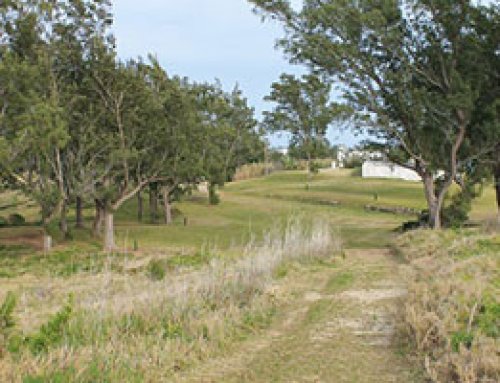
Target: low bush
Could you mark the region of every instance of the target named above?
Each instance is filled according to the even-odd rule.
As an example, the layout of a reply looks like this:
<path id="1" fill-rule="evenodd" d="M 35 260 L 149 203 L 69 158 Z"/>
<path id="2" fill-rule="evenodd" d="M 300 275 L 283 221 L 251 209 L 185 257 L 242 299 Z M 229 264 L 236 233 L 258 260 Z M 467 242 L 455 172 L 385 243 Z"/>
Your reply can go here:
<path id="1" fill-rule="evenodd" d="M 159 281 L 164 279 L 166 274 L 166 262 L 163 260 L 157 259 L 155 259 L 150 261 L 147 268 L 149 277 L 153 280 Z"/>
<path id="2" fill-rule="evenodd" d="M 280 229 L 278 225 L 261 240 L 248 243 L 241 257 L 217 257 L 205 251 L 188 256 L 188 263 L 201 266 L 171 273 L 167 258 L 158 264 L 160 280 L 153 281 L 141 273 L 133 276 L 124 276 L 104 270 L 92 279 L 99 282 L 91 296 L 79 297 L 79 305 L 73 308 L 72 300 L 36 331 L 25 337 L 19 353 L 0 361 L 0 381 L 51 381 L 129 381 L 137 375 L 137 381 L 171 381 L 174 374 L 202 360 L 219 353 L 232 342 L 243 339 L 250 334 L 269 325 L 275 313 L 277 301 L 274 288 L 275 278 L 284 276 L 283 269 L 291 263 L 308 262 L 330 259 L 340 251 L 340 239 L 327 221 L 320 220 L 309 222 L 295 217 Z M 95 380 L 88 378 L 95 376 L 86 368 L 95 362 L 104 375 Z M 179 257 L 175 262 L 175 267 L 186 265 Z"/>
<path id="3" fill-rule="evenodd" d="M 26 337 L 25 342 L 32 353 L 36 355 L 37 354 L 48 351 L 49 347 L 58 345 L 62 342 L 67 331 L 69 322 L 71 318 L 73 310 L 73 300 L 70 296 L 69 302 L 59 311 L 53 316 L 49 320 L 46 324 L 42 325 L 37 332 Z"/>
<path id="4" fill-rule="evenodd" d="M 362 158 L 358 157 L 354 157 L 347 159 L 344 163 L 344 167 L 348 169 L 354 169 L 361 168 L 363 164 L 364 160 Z"/>
<path id="5" fill-rule="evenodd" d="M 12 333 L 15 323 L 13 315 L 13 311 L 16 305 L 16 299 L 13 293 L 9 292 L 6 297 L 4 301 L 0 307 L 0 359 L 6 353 L 9 347 L 10 342 Z"/>
<path id="6" fill-rule="evenodd" d="M 498 236 L 485 234 L 469 230 L 457 230 L 455 231 L 418 231 L 405 234 L 398 241 L 397 249 L 402 256 L 410 262 L 409 293 L 405 308 L 406 331 L 421 356 L 429 376 L 435 382 L 500 382 L 500 283 L 500 242 Z"/>
<path id="7" fill-rule="evenodd" d="M 233 181 L 240 181 L 245 180 L 262 177 L 271 174 L 275 168 L 274 164 L 270 163 L 255 163 L 253 164 L 247 164 L 240 167 L 236 171 L 233 177 Z"/>
<path id="8" fill-rule="evenodd" d="M 22 226 L 26 224 L 26 219 L 20 214 L 15 213 L 10 215 L 9 214 L 8 221 L 9 225 L 14 226 Z"/>
<path id="9" fill-rule="evenodd" d="M 208 191 L 209 193 L 209 204 L 212 205 L 218 205 L 220 202 L 220 197 L 217 191 L 217 187 L 214 185 L 209 185 Z"/>

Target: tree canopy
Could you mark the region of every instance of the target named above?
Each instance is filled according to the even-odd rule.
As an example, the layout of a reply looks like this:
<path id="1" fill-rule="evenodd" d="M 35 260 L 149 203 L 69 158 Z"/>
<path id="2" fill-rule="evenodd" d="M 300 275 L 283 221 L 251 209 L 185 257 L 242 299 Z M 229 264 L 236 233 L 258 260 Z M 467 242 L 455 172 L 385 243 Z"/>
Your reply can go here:
<path id="1" fill-rule="evenodd" d="M 278 42 L 293 63 L 304 63 L 314 72 L 327 77 L 328 81 L 336 83 L 342 92 L 341 102 L 351 110 L 350 118 L 357 128 L 369 132 L 374 142 L 392 160 L 417 171 L 423 179 L 429 210 L 429 223 L 436 228 L 441 226 L 441 212 L 447 192 L 454 181 L 462 187 L 461 176 L 494 152 L 500 139 L 498 99 L 499 19 L 499 5 L 482 6 L 473 1 L 435 0 L 365 0 L 359 1 L 337 0 L 305 0 L 302 9 L 296 10 L 286 0 L 251 0 L 258 12 L 279 20 L 285 28 L 286 37 Z M 436 177 L 438 169 L 443 171 L 442 177 Z"/>
<path id="2" fill-rule="evenodd" d="M 115 249 L 113 215 L 126 202 L 151 185 L 162 190 L 167 214 L 173 195 L 206 179 L 214 188 L 229 180 L 238 165 L 261 158 L 258 148 L 264 148 L 253 111 L 238 88 L 226 93 L 219 84 L 195 84 L 187 79 L 169 75 L 154 56 L 123 61 L 117 58 L 114 39 L 109 29 L 112 23 L 111 2 L 106 0 L 36 1 L 11 0 L 0 4 L 0 178 L 12 188 L 19 189 L 39 204 L 43 223 L 47 233 L 55 218 L 59 216 L 60 228 L 69 237 L 69 229 L 66 218 L 68 207 L 76 202 L 79 210 L 83 202 L 96 205 L 95 233 L 104 235 L 105 249 Z"/>

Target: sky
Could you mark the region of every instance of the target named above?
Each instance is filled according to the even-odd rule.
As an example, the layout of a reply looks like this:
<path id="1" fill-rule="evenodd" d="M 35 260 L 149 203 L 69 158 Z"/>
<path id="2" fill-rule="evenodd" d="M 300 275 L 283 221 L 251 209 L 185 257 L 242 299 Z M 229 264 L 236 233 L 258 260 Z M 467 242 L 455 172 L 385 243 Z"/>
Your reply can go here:
<path id="1" fill-rule="evenodd" d="M 275 49 L 275 43 L 278 38 L 283 36 L 283 29 L 278 23 L 271 21 L 262 22 L 260 17 L 252 13 L 252 5 L 245 0 L 115 0 L 114 5 L 115 24 L 114 31 L 117 38 L 119 56 L 123 59 L 141 56 L 146 58 L 149 53 L 155 54 L 168 73 L 187 77 L 198 82 L 213 82 L 218 78 L 226 90 L 231 90 L 237 83 L 254 108 L 259 119 L 263 110 L 270 110 L 273 106 L 262 99 L 269 93 L 271 84 L 278 79 L 281 73 L 305 73 L 305 68 L 290 65 L 281 51 Z M 327 135 L 332 144 L 345 144 L 351 146 L 361 140 L 347 132 L 332 128 Z M 275 135 L 270 138 L 272 146 L 287 146 L 287 135 Z M 294 5 L 300 5 L 301 0 L 293 0 Z"/>

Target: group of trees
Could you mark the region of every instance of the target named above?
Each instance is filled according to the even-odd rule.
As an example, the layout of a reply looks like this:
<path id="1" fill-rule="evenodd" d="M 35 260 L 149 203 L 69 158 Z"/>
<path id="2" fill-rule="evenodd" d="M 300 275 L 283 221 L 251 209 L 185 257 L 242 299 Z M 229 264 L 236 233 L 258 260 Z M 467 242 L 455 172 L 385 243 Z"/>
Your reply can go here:
<path id="1" fill-rule="evenodd" d="M 331 84 L 312 74 L 304 75 L 300 78 L 287 74 L 282 74 L 279 81 L 272 84 L 272 92 L 264 99 L 275 104 L 274 110 L 265 112 L 263 124 L 268 132 L 287 132 L 291 134 L 291 139 L 289 147 L 289 155 L 293 158 L 303 159 L 307 161 L 309 173 L 312 169 L 314 159 L 323 158 L 332 152 L 330 145 L 326 137 L 327 130 L 331 123 L 340 113 L 340 109 L 331 100 Z"/>
<path id="2" fill-rule="evenodd" d="M 285 26 L 286 36 L 279 43 L 293 62 L 307 65 L 313 74 L 318 75 L 337 85 L 342 94 L 339 101 L 340 117 L 346 118 L 371 135 L 371 145 L 379 148 L 394 162 L 413 169 L 422 177 L 429 214 L 429 224 L 436 229 L 442 226 L 441 216 L 446 196 L 454 182 L 462 189 L 465 199 L 475 185 L 494 173 L 497 192 L 500 193 L 499 148 L 500 144 L 500 6 L 496 1 L 484 3 L 468 0 L 305 0 L 299 10 L 293 8 L 288 0 L 250 0 L 261 14 L 278 20 Z"/>
<path id="3" fill-rule="evenodd" d="M 169 76 L 154 57 L 123 62 L 117 58 L 114 39 L 108 30 L 112 23 L 110 0 L 7 0 L 0 3 L 0 176 L 3 184 L 22 191 L 40 205 L 43 226 L 47 229 L 53 220 L 58 219 L 61 231 L 68 237 L 70 231 L 67 221 L 68 208 L 76 206 L 77 225 L 82 225 L 82 208 L 89 203 L 95 204 L 94 232 L 104 237 L 105 249 L 115 249 L 113 216 L 115 212 L 127 201 L 149 188 L 153 206 L 162 198 L 167 224 L 171 221 L 171 202 L 174 197 L 200 181 L 207 181 L 214 201 L 215 187 L 230 179 L 236 167 L 244 162 L 260 160 L 265 149 L 252 110 L 238 88 L 226 93 L 219 84 L 195 84 L 183 78 Z"/>

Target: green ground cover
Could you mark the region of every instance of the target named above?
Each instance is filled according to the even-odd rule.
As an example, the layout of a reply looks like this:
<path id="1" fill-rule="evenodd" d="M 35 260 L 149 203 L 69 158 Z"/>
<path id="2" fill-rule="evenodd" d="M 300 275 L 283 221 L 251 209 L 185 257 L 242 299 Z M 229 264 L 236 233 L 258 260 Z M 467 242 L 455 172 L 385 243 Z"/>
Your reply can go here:
<path id="1" fill-rule="evenodd" d="M 294 171 L 276 173 L 268 177 L 243 181 L 228 184 L 221 190 L 222 204 L 210 207 L 205 196 L 199 193 L 186 197 L 175 205 L 181 213 L 170 227 L 137 222 L 137 200 L 132 200 L 116 214 L 117 244 L 126 250 L 138 249 L 142 251 L 158 250 L 185 251 L 190 252 L 197 251 L 203 246 L 223 251 L 245 244 L 252 237 L 259 237 L 271 227 L 295 214 L 326 217 L 340 230 L 345 246 L 351 248 L 386 247 L 395 236 L 394 230 L 403 222 L 414 218 L 410 215 L 402 215 L 365 211 L 364 206 L 371 205 L 386 207 L 404 207 L 422 210 L 425 206 L 421 183 L 381 179 L 363 179 L 353 170 L 338 170 L 319 173 L 308 183 L 306 172 Z M 0 196 L 0 216 L 15 213 L 23 214 L 29 223 L 36 223 L 38 218 L 33 204 L 16 194 L 8 191 Z M 0 241 L 4 246 L 32 245 L 40 230 L 35 226 L 0 229 Z M 471 217 L 476 221 L 494 217 L 494 197 L 492 188 L 486 186 L 482 197 L 476 200 Z M 99 246 L 87 230 L 73 230 L 73 239 L 70 247 L 94 252 Z M 85 211 L 88 228 L 94 211 L 90 208 Z M 184 226 L 184 217 L 188 218 L 188 226 Z M 75 218 L 70 213 L 70 222 Z"/>

